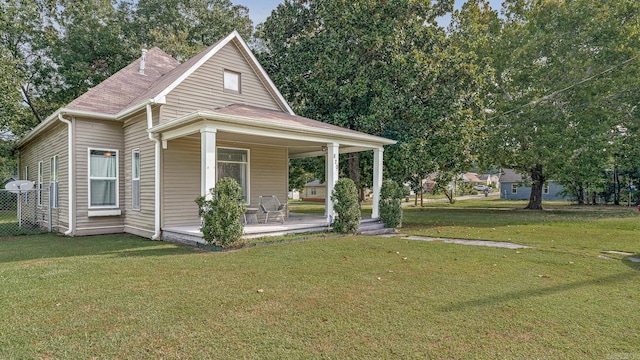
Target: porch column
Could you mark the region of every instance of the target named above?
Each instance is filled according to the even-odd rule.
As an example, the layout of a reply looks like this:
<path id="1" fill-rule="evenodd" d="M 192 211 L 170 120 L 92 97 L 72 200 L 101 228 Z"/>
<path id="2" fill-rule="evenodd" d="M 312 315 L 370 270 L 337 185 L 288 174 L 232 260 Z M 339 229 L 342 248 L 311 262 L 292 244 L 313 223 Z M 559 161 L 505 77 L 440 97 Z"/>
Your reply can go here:
<path id="1" fill-rule="evenodd" d="M 333 203 L 331 200 L 331 195 L 333 191 L 334 187 L 338 180 L 339 172 L 339 144 L 335 143 L 328 143 L 327 145 L 326 166 L 327 170 L 326 175 L 326 193 L 325 204 L 327 220 L 331 222 L 335 215 L 333 208 Z"/>
<path id="2" fill-rule="evenodd" d="M 379 218 L 379 214 L 380 192 L 382 184 L 383 176 L 383 153 L 384 149 L 382 147 L 373 150 L 374 154 L 373 159 L 373 196 L 372 213 L 371 217 L 375 219 Z"/>
<path id="3" fill-rule="evenodd" d="M 206 126 L 200 130 L 201 134 L 201 196 L 207 196 L 211 188 L 215 187 L 216 177 L 216 129 L 210 126 Z"/>

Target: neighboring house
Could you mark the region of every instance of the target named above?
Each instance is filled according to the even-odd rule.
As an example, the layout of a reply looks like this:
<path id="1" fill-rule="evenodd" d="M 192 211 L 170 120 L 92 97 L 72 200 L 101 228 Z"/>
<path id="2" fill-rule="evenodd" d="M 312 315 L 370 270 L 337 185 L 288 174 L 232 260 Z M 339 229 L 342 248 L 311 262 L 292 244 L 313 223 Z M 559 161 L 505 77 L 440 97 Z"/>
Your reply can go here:
<path id="1" fill-rule="evenodd" d="M 314 180 L 306 184 L 300 197 L 304 200 L 306 199 L 323 200 L 326 198 L 326 185 L 318 180 Z"/>
<path id="2" fill-rule="evenodd" d="M 491 174 L 481 174 L 477 176 L 480 181 L 482 181 L 482 185 L 491 186 L 495 191 L 495 189 L 499 189 L 500 183 L 500 177 L 499 175 Z"/>
<path id="3" fill-rule="evenodd" d="M 524 183 L 521 175 L 510 169 L 504 169 L 502 174 L 499 179 L 500 185 L 500 198 L 506 200 L 529 200 L 531 193 L 531 187 Z M 552 180 L 546 182 L 543 189 L 542 200 L 565 200 L 569 198 L 562 194 L 564 187 Z"/>
<path id="4" fill-rule="evenodd" d="M 474 185 L 486 185 L 485 181 L 480 180 L 477 174 L 475 173 L 462 173 L 464 174 L 460 174 L 459 179 L 463 181 L 464 182 L 469 182 L 473 184 Z"/>
<path id="5" fill-rule="evenodd" d="M 283 200 L 288 197 L 288 159 L 326 155 L 327 185 L 331 191 L 338 178 L 339 153 L 373 151 L 374 203 L 372 217 L 378 218 L 379 191 L 382 181 L 383 147 L 395 141 L 342 128 L 295 115 L 292 110 L 237 32 L 233 33 L 181 64 L 158 48 L 151 49 L 140 58 L 51 115 L 18 142 L 20 177 L 46 185 L 52 184 L 60 217 L 60 230 L 69 236 L 126 232 L 156 239 L 162 238 L 163 227 L 200 225 L 198 209 L 194 201 L 198 196 L 207 194 L 220 177 L 233 177 L 241 184 L 244 198 L 250 207 L 257 207 L 259 195 L 276 195 Z M 333 203 L 326 201 L 327 217 L 333 213 Z"/>

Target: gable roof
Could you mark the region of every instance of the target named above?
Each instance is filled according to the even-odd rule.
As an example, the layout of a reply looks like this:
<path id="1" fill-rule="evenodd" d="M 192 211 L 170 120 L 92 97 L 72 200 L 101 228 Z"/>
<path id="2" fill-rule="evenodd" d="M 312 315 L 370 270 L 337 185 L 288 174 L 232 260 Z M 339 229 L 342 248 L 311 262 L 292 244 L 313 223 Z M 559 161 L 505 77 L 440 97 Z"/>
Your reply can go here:
<path id="1" fill-rule="evenodd" d="M 139 73 L 141 57 L 130 64 L 74 100 L 65 107 L 69 109 L 75 110 L 109 114 L 117 114 L 130 106 L 139 103 L 136 101 L 140 94 L 146 90 L 176 68 L 179 64 L 175 59 L 157 47 L 155 47 L 147 52 L 145 64 L 144 74 Z"/>
<path id="2" fill-rule="evenodd" d="M 74 100 L 66 106 L 57 110 L 17 142 L 19 147 L 30 141 L 56 121 L 60 115 L 66 114 L 73 115 L 80 115 L 92 118 L 108 120 L 120 120 L 152 103 L 164 103 L 166 95 L 226 45 L 233 41 L 276 101 L 291 115 L 295 115 L 293 111 L 248 47 L 237 31 L 233 31 L 231 34 L 181 64 L 163 51 L 156 47 L 152 48 L 146 55 L 145 68 L 145 76 L 138 73 L 141 57 Z"/>
<path id="3" fill-rule="evenodd" d="M 500 181 L 501 183 L 522 182 L 522 176 L 518 173 L 511 169 L 503 169 L 503 173 L 500 177 Z"/>

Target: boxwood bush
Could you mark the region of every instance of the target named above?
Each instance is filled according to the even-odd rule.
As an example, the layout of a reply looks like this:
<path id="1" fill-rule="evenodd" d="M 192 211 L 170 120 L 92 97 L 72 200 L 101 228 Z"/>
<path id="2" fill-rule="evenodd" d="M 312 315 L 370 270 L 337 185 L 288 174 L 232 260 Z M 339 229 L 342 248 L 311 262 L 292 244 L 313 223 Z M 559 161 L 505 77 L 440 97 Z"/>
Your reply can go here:
<path id="1" fill-rule="evenodd" d="M 395 228 L 401 226 L 403 213 L 402 214 L 401 202 L 403 195 L 403 189 L 396 183 L 392 181 L 386 181 L 382 183 L 379 206 L 380 220 L 387 228 Z"/>
<path id="2" fill-rule="evenodd" d="M 218 181 L 215 188 L 210 189 L 210 197 L 201 196 L 196 199 L 199 209 L 199 214 L 202 219 L 201 230 L 205 239 L 209 244 L 213 244 L 225 248 L 235 246 L 241 244 L 240 240 L 243 233 L 243 224 L 240 219 L 246 209 L 242 197 L 242 189 L 235 179 L 229 178 L 223 178 Z"/>
<path id="3" fill-rule="evenodd" d="M 355 184 L 350 178 L 342 178 L 336 183 L 331 195 L 331 199 L 334 205 L 334 210 L 336 213 L 336 219 L 334 220 L 333 227 L 337 232 L 346 234 L 349 233 L 357 233 L 360 223 L 361 213 L 359 203 L 358 192 Z"/>

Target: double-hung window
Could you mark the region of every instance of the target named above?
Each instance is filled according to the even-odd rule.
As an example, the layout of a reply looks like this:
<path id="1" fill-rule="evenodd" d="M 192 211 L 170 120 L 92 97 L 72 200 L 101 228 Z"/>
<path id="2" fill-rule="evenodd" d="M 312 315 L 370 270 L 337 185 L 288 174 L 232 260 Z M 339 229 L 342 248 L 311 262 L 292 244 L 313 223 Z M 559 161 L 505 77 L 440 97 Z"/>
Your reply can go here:
<path id="1" fill-rule="evenodd" d="M 44 178 L 43 169 L 43 162 L 39 160 L 38 165 L 38 169 L 37 190 L 37 201 L 39 206 L 43 206 L 43 182 Z"/>
<path id="2" fill-rule="evenodd" d="M 58 208 L 59 179 L 58 170 L 59 166 L 58 165 L 58 156 L 56 155 L 51 158 L 50 163 L 50 195 L 51 199 L 50 203 L 52 208 Z"/>
<path id="3" fill-rule="evenodd" d="M 216 181 L 223 178 L 228 177 L 235 179 L 239 183 L 242 188 L 242 196 L 244 200 L 248 202 L 249 196 L 249 165 L 249 150 L 245 149 L 225 148 L 217 148 L 217 177 Z"/>
<path id="4" fill-rule="evenodd" d="M 512 184 L 511 191 L 512 194 L 517 194 L 517 190 L 518 188 L 517 184 Z"/>
<path id="5" fill-rule="evenodd" d="M 132 152 L 132 189 L 131 187 L 132 195 L 132 210 L 140 210 L 140 150 L 135 148 Z"/>
<path id="6" fill-rule="evenodd" d="M 118 185 L 119 181 L 118 176 L 118 150 L 89 149 L 89 208 L 110 208 L 119 207 L 119 202 Z"/>
<path id="7" fill-rule="evenodd" d="M 543 186 L 543 194 L 549 194 L 549 184 L 547 183 L 546 182 Z"/>
<path id="8" fill-rule="evenodd" d="M 26 166 L 24 168 L 24 180 L 29 180 L 29 168 L 30 167 Z M 24 196 L 24 203 L 27 204 L 28 204 L 29 200 L 29 192 L 27 191 Z"/>

